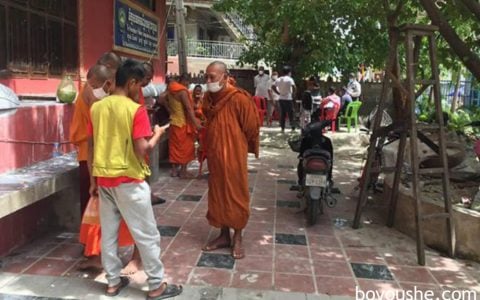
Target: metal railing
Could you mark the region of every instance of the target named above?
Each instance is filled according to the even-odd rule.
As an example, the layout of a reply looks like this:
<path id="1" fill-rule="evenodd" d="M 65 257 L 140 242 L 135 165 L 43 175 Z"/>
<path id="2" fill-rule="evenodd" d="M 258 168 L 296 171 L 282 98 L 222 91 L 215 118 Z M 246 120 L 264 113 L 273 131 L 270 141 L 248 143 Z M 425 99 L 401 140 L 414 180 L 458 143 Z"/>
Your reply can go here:
<path id="1" fill-rule="evenodd" d="M 227 59 L 238 59 L 245 49 L 245 45 L 238 43 L 216 41 L 196 40 L 187 40 L 186 50 L 188 57 L 220 58 Z M 176 40 L 168 40 L 167 49 L 169 56 L 174 56 L 178 54 L 178 46 Z"/>
<path id="2" fill-rule="evenodd" d="M 256 35 L 255 34 L 252 26 L 251 25 L 247 25 L 244 21 L 238 14 L 234 13 L 227 13 L 223 15 L 225 16 L 224 17 L 235 26 L 237 30 L 239 30 L 241 34 L 247 38 L 247 39 L 252 40 L 256 39 Z"/>
<path id="3" fill-rule="evenodd" d="M 246 38 L 251 40 L 257 39 L 255 34 L 252 26 L 245 23 L 243 19 L 239 15 L 235 13 L 222 13 L 223 18 L 234 26 L 236 30 L 237 30 Z M 219 0 L 184 0 L 184 5 L 202 5 L 213 6 Z M 175 5 L 175 3 L 171 0 L 167 0 L 167 5 Z"/>

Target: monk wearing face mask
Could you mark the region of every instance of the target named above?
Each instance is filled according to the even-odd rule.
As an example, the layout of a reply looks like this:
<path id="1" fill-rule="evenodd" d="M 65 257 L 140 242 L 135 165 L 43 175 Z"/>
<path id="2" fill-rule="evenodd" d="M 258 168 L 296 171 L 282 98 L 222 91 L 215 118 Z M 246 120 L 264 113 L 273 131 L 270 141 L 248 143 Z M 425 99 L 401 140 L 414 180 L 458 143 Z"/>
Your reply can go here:
<path id="1" fill-rule="evenodd" d="M 242 231 L 248 222 L 249 214 L 249 193 L 247 159 L 248 153 L 254 153 L 257 158 L 259 153 L 259 131 L 260 123 L 255 105 L 248 93 L 229 84 L 227 66 L 223 62 L 217 61 L 210 64 L 206 71 L 207 87 L 208 91 L 204 98 L 203 110 L 207 120 L 207 139 L 208 149 L 207 156 L 209 173 L 208 208 L 207 219 L 210 225 L 220 229 L 220 235 L 215 239 L 209 242 L 202 250 L 211 251 L 222 248 L 231 248 L 233 258 L 238 259 L 244 258 L 245 254 L 242 244 Z M 230 234 L 230 229 L 234 230 L 233 240 Z"/>
<path id="2" fill-rule="evenodd" d="M 78 153 L 77 158 L 79 165 L 80 181 L 79 179 L 81 210 L 82 217 L 89 199 L 89 176 L 87 164 L 88 142 L 87 128 L 89 117 L 89 110 L 91 105 L 95 102 L 107 96 L 109 92 L 113 87 L 115 72 L 121 62 L 120 57 L 112 52 L 105 52 L 97 62 L 96 66 L 92 67 L 87 74 L 87 81 L 81 89 L 75 104 L 74 114 L 70 128 L 70 140 L 77 148 Z"/>

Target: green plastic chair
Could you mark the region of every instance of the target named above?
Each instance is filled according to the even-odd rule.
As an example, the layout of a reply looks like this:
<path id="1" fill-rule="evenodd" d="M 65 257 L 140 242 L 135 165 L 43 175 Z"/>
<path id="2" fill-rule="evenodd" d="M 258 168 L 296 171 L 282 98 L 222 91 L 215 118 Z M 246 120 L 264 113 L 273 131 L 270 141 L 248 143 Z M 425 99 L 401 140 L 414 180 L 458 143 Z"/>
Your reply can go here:
<path id="1" fill-rule="evenodd" d="M 363 102 L 359 101 L 353 101 L 349 103 L 347 107 L 344 115 L 340 117 L 340 121 L 338 122 L 342 122 L 344 120 L 346 121 L 347 129 L 348 132 L 352 131 L 351 130 L 352 121 L 354 121 L 354 124 L 355 132 L 357 132 L 358 122 L 358 112 Z"/>

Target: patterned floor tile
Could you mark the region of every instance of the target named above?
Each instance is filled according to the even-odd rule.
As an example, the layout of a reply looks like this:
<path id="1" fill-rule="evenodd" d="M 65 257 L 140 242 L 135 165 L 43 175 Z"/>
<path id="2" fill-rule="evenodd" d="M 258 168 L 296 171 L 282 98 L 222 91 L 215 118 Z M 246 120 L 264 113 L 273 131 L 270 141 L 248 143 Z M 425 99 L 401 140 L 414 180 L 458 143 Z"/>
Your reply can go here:
<path id="1" fill-rule="evenodd" d="M 393 280 L 393 277 L 387 266 L 383 265 L 366 264 L 358 263 L 351 263 L 352 268 L 356 277 L 359 278 L 371 279 L 384 280 Z"/>
<path id="2" fill-rule="evenodd" d="M 162 237 L 172 237 L 176 236 L 176 235 L 180 229 L 180 227 L 178 226 L 171 226 L 165 225 L 161 225 L 157 227 Z"/>
<path id="3" fill-rule="evenodd" d="M 201 200 L 202 198 L 202 196 L 200 195 L 193 195 L 181 194 L 183 195 L 179 195 L 176 200 L 179 201 L 190 201 L 197 202 Z"/>
<path id="4" fill-rule="evenodd" d="M 313 277 L 310 275 L 299 275 L 287 274 L 275 273 L 274 286 L 275 290 L 286 292 L 294 292 L 311 293 L 315 293 L 315 289 L 313 281 Z"/>
<path id="5" fill-rule="evenodd" d="M 297 245 L 302 245 L 306 246 L 307 244 L 305 235 L 299 235 L 289 234 L 277 233 L 275 236 L 275 242 L 278 244 Z"/>
<path id="6" fill-rule="evenodd" d="M 235 263 L 235 259 L 231 256 L 233 255 L 226 254 L 203 253 L 202 254 L 197 265 L 199 267 L 220 268 L 225 269 L 233 269 Z"/>

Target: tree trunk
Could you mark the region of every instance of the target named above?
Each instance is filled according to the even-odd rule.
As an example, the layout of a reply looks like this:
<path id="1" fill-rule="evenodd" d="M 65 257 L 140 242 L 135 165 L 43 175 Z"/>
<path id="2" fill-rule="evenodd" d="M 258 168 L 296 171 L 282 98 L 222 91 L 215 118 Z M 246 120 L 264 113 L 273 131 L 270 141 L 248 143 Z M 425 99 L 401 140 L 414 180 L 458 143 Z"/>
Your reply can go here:
<path id="1" fill-rule="evenodd" d="M 447 42 L 455 54 L 459 57 L 461 61 L 468 70 L 478 79 L 480 79 L 480 58 L 468 48 L 466 44 L 462 41 L 455 31 L 441 13 L 432 0 L 419 0 L 419 1 L 426 11 L 433 25 L 438 26 L 441 34 Z"/>
<path id="2" fill-rule="evenodd" d="M 397 43 L 400 44 L 398 33 L 397 24 L 400 13 L 403 6 L 405 2 L 401 0 L 397 3 L 396 9 L 391 11 L 389 1 L 384 0 L 383 4 L 386 14 L 388 30 L 388 34 L 390 47 L 390 51 L 394 51 L 395 57 L 395 63 L 391 71 L 391 73 L 399 79 L 400 79 L 400 67 L 398 63 L 398 56 L 399 54 L 398 47 L 394 48 L 392 44 L 394 39 L 397 39 Z M 394 123 L 403 122 L 408 116 L 407 108 L 405 110 L 405 98 L 400 89 L 393 85 L 392 90 L 392 94 L 394 111 L 393 118 Z"/>
<path id="3" fill-rule="evenodd" d="M 452 99 L 451 108 L 452 109 L 450 109 L 452 113 L 457 109 L 458 95 L 459 90 L 460 86 L 461 72 L 461 68 L 458 68 L 454 74 L 456 76 L 455 81 L 454 94 Z"/>
<path id="4" fill-rule="evenodd" d="M 474 0 L 461 0 L 461 1 L 476 17 L 480 22 L 480 4 L 478 1 Z"/>

